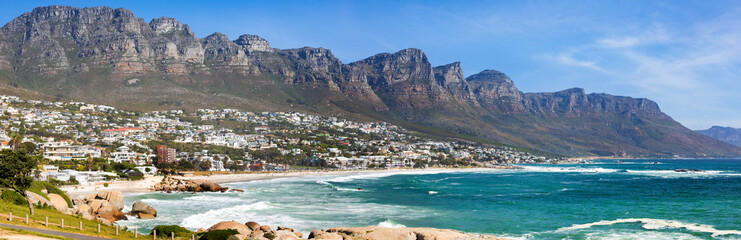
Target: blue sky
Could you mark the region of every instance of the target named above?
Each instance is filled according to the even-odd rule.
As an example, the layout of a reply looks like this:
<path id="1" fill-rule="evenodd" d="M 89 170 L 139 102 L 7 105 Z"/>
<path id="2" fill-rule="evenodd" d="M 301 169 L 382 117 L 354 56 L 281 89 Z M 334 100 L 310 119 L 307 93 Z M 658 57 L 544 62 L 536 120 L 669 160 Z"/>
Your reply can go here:
<path id="1" fill-rule="evenodd" d="M 260 35 L 277 48 L 293 48 L 307 46 L 328 48 L 346 64 L 382 52 L 392 52 L 411 47 L 423 49 L 434 66 L 460 61 L 467 76 L 485 69 L 499 70 L 509 75 L 522 92 L 556 91 L 573 87 L 583 87 L 586 91 L 653 99 L 669 115 L 691 129 L 707 128 L 713 125 L 741 127 L 741 27 L 741 2 L 735 1 L 443 1 L 127 1 L 23 1 L 5 2 L 0 10 L 0 22 L 5 22 L 38 6 L 55 5 L 125 7 L 147 21 L 160 16 L 174 17 L 189 25 L 200 38 L 215 32 L 223 32 L 233 39 L 244 33 Z"/>

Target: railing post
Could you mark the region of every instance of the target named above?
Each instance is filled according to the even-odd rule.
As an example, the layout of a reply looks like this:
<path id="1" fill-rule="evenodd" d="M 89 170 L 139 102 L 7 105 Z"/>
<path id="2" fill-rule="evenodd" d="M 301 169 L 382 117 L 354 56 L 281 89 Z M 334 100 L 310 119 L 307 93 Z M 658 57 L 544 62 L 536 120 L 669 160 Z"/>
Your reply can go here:
<path id="1" fill-rule="evenodd" d="M 48 223 L 48 216 L 46 216 L 45 219 L 45 225 L 47 228 L 49 224 Z"/>
<path id="2" fill-rule="evenodd" d="M 12 212 L 9 212 L 9 221 L 11 221 L 12 223 L 13 217 Z"/>
<path id="3" fill-rule="evenodd" d="M 82 231 L 82 221 L 80 221 L 79 224 L 79 230 Z"/>
<path id="4" fill-rule="evenodd" d="M 99 234 L 101 230 L 100 229 L 100 223 L 98 223 L 97 227 L 97 231 Z"/>
<path id="5" fill-rule="evenodd" d="M 119 226 L 117 225 L 115 225 L 115 229 L 116 235 L 119 235 Z"/>
<path id="6" fill-rule="evenodd" d="M 174 232 L 171 232 L 171 240 L 174 240 Z"/>
<path id="7" fill-rule="evenodd" d="M 65 219 L 61 218 L 61 222 L 60 227 L 63 228 L 64 228 L 64 220 Z"/>
<path id="8" fill-rule="evenodd" d="M 153 232 L 153 239 L 154 239 L 158 238 L 155 236 L 157 235 L 156 230 L 153 230 L 152 234 Z"/>
<path id="9" fill-rule="evenodd" d="M 137 228 L 134 229 L 135 237 L 136 239 L 138 237 L 138 233 Z"/>
<path id="10" fill-rule="evenodd" d="M 29 224 L 29 217 L 27 213 L 26 216 L 25 220 L 26 224 Z"/>

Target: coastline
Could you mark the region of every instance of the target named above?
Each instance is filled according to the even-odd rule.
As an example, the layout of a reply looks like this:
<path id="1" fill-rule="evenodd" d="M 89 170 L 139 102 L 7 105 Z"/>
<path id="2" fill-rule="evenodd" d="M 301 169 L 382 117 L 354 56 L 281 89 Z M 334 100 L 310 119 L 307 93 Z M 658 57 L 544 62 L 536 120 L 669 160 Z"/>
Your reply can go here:
<path id="1" fill-rule="evenodd" d="M 177 176 L 177 178 L 188 179 L 203 179 L 210 180 L 218 184 L 256 181 L 283 178 L 291 178 L 311 176 L 343 176 L 364 174 L 381 173 L 436 172 L 476 171 L 497 169 L 495 168 L 429 168 L 421 169 L 400 168 L 396 169 L 345 170 L 335 171 L 306 171 L 284 172 L 266 172 L 217 174 L 198 176 L 189 176 L 187 177 Z M 96 193 L 102 191 L 120 191 L 123 193 L 136 193 L 153 192 L 152 187 L 157 183 L 162 181 L 163 176 L 148 176 L 141 180 L 131 181 L 123 181 L 119 180 L 110 182 L 89 183 L 86 185 L 72 185 L 60 187 L 60 189 L 64 191 L 73 198 L 79 198 L 91 193 Z M 104 186 L 104 183 L 108 183 L 108 187 Z"/>

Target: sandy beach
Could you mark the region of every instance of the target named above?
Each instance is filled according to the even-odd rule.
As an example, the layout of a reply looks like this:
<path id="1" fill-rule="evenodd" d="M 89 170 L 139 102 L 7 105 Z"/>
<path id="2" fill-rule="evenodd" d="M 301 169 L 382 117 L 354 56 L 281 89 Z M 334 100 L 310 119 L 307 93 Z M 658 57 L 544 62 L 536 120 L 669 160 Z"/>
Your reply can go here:
<path id="1" fill-rule="evenodd" d="M 215 182 L 219 184 L 238 182 L 246 182 L 260 180 L 266 180 L 280 178 L 287 178 L 309 176 L 325 176 L 330 175 L 339 176 L 374 173 L 383 173 L 406 172 L 413 171 L 418 172 L 427 171 L 431 172 L 444 171 L 461 171 L 482 170 L 478 168 L 428 168 L 424 169 L 393 169 L 371 170 L 324 171 L 306 171 L 284 172 L 267 172 L 215 174 L 202 176 L 180 177 L 177 178 L 192 179 L 207 179 Z M 83 197 L 88 194 L 103 191 L 120 191 L 124 193 L 151 192 L 154 184 L 162 181 L 163 176 L 146 176 L 145 179 L 134 181 L 119 180 L 108 182 L 100 182 L 66 186 L 59 188 L 74 198 Z M 104 183 L 108 183 L 107 188 Z"/>

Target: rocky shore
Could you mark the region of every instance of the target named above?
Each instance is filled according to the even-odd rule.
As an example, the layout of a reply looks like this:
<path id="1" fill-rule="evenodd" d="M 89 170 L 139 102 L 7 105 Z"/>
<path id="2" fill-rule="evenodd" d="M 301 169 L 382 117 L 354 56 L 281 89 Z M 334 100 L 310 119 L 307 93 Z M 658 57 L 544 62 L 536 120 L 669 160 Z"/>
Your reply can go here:
<path id="1" fill-rule="evenodd" d="M 307 237 L 307 239 L 340 240 L 348 240 L 352 239 L 365 240 L 387 240 L 391 239 L 396 240 L 492 240 L 503 239 L 492 236 L 484 235 L 473 235 L 454 230 L 446 229 L 424 228 L 395 228 L 371 226 L 372 227 L 343 227 L 333 228 L 326 230 L 313 230 Z M 303 238 L 303 234 L 290 228 L 279 226 L 274 230 L 269 226 L 265 225 L 261 225 L 255 222 L 249 222 L 242 224 L 235 221 L 225 221 L 216 224 L 207 229 L 199 229 L 199 232 L 207 232 L 211 231 L 232 229 L 237 231 L 236 238 L 242 240 L 297 240 Z"/>
<path id="2" fill-rule="evenodd" d="M 174 191 L 181 192 L 224 192 L 228 190 L 228 187 L 223 187 L 213 181 L 206 179 L 191 179 L 171 177 L 165 177 L 162 181 L 156 184 L 152 188 L 152 190 L 157 191 L 164 191 L 169 193 Z"/>

